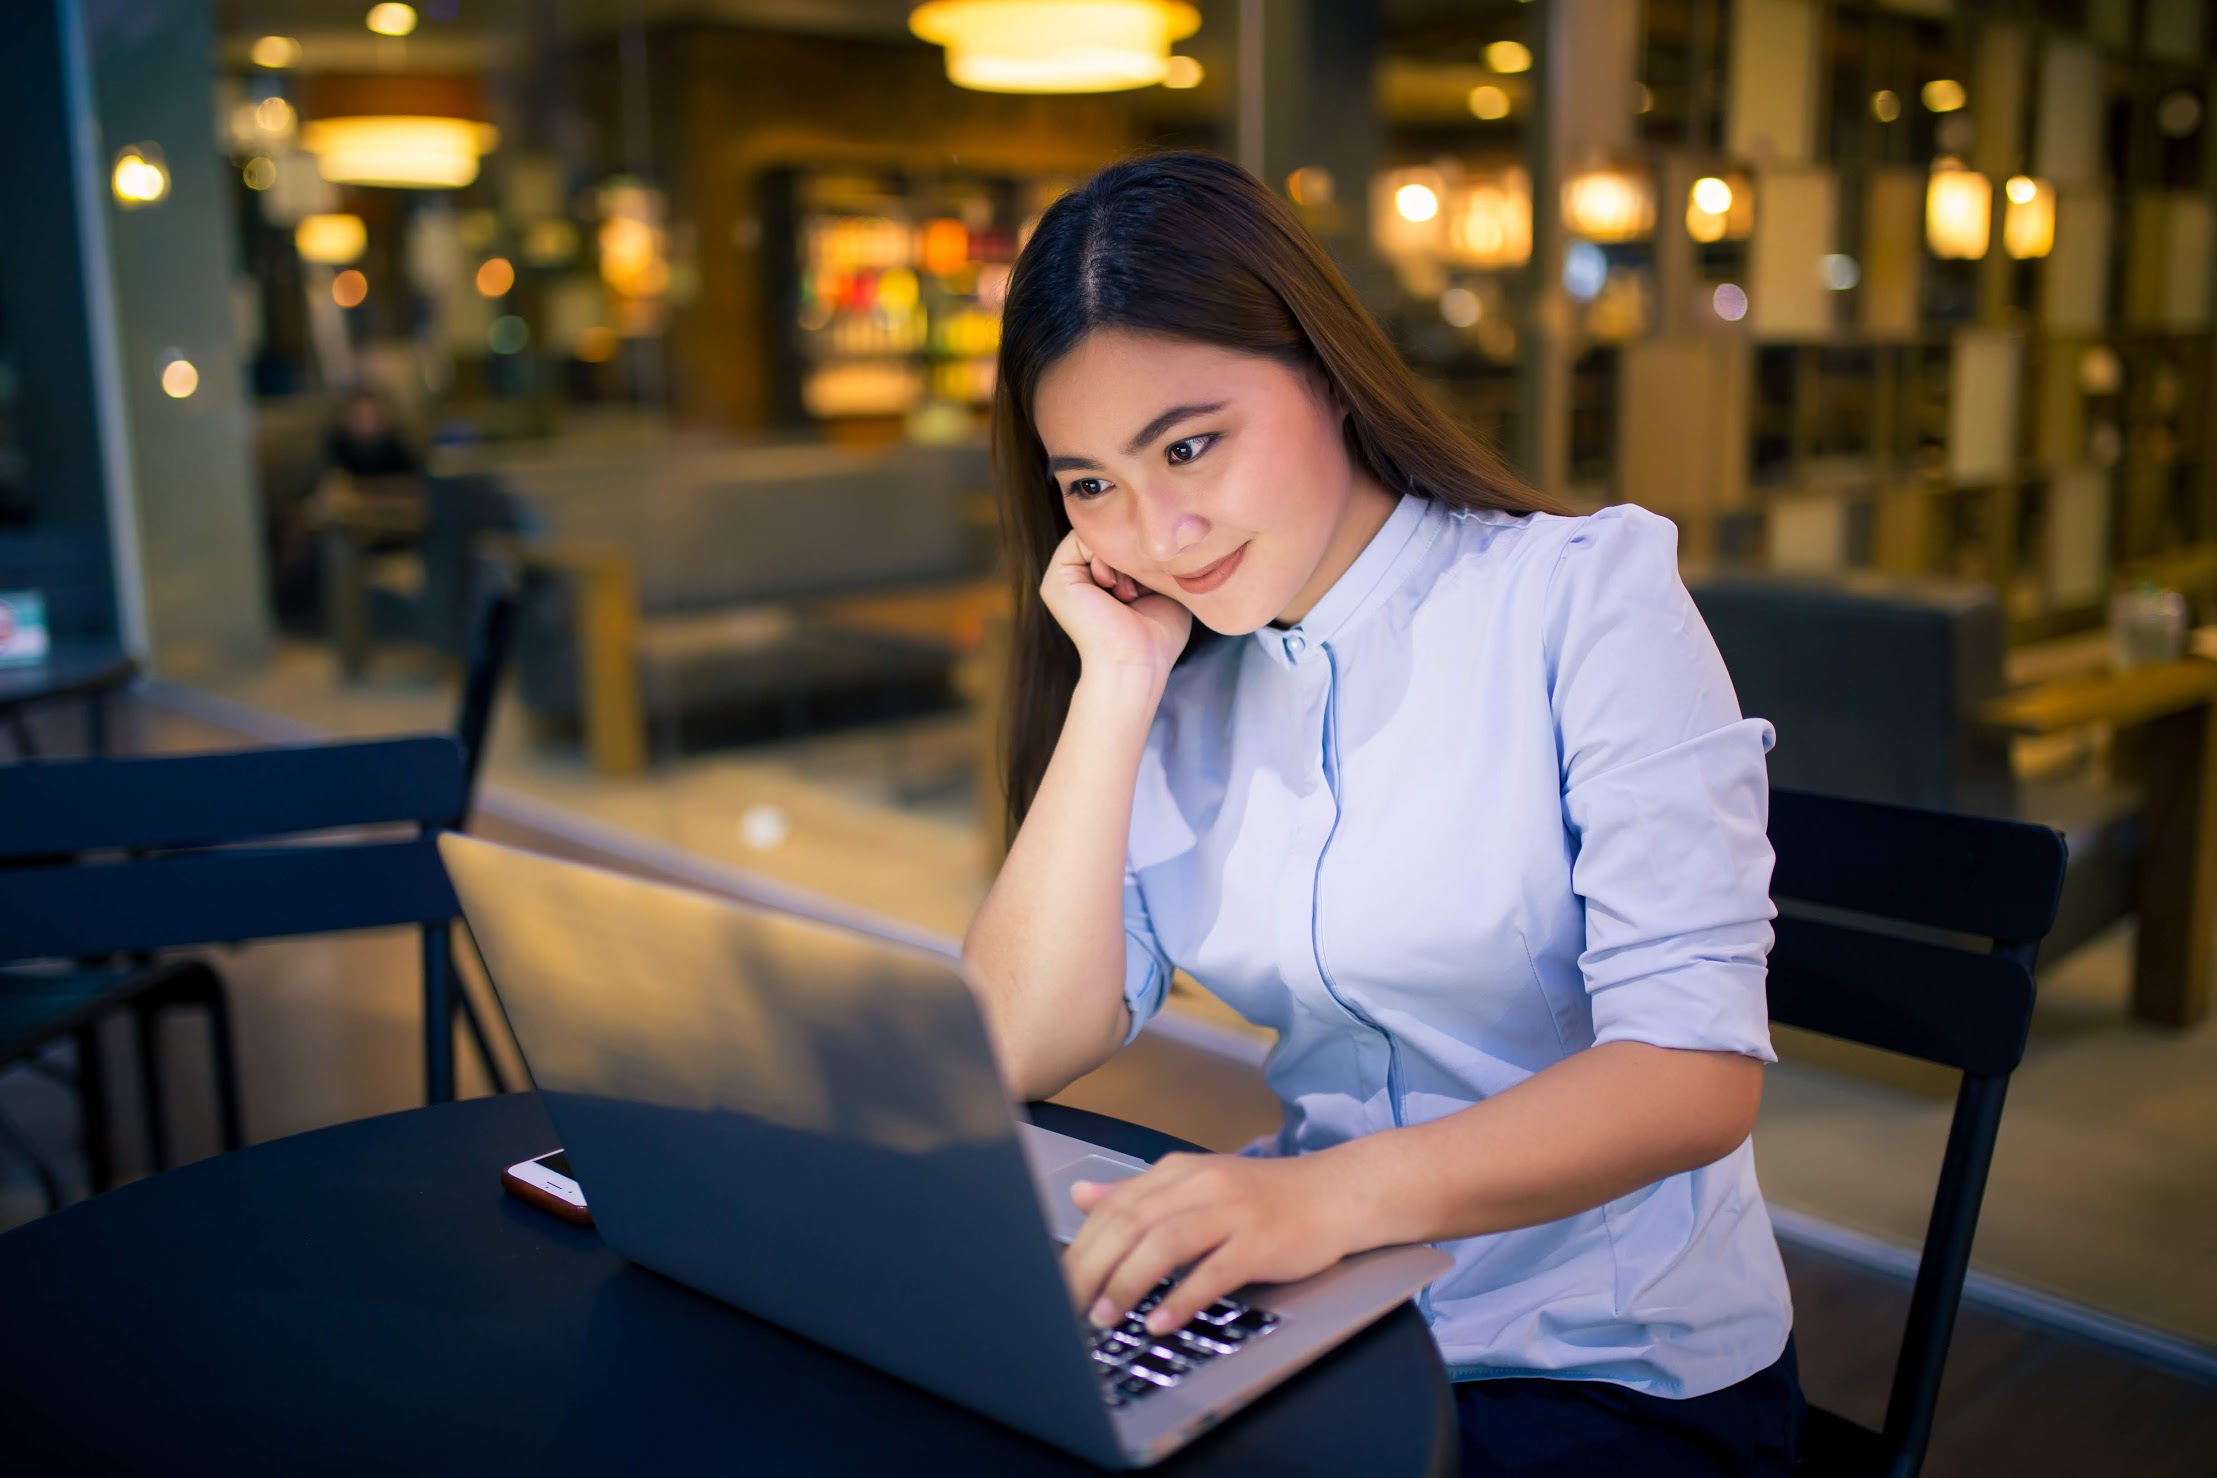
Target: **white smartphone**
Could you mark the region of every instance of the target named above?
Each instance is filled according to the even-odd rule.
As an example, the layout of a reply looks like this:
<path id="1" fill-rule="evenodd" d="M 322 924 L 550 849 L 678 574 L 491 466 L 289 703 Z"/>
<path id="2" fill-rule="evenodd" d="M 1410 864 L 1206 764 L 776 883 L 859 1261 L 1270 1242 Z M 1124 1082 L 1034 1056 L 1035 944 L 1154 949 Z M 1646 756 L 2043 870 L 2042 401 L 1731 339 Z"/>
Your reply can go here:
<path id="1" fill-rule="evenodd" d="M 509 1166 L 503 1176 L 503 1186 L 524 1201 L 578 1225 L 592 1225 L 592 1218 L 582 1189 L 572 1175 L 564 1151 L 557 1150 L 549 1154 Z"/>

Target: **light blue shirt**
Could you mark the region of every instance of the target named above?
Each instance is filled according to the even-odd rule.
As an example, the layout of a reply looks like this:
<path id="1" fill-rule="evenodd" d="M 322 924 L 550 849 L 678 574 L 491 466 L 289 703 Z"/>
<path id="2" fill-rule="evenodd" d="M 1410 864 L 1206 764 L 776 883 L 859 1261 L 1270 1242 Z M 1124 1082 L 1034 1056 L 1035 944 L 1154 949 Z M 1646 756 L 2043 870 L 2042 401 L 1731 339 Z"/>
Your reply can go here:
<path id="1" fill-rule="evenodd" d="M 1292 1155 L 1457 1112 L 1594 1043 L 1627 1040 L 1773 1059 L 1765 1003 L 1772 855 L 1766 836 L 1768 722 L 1743 718 L 1722 662 L 1678 575 L 1674 525 L 1632 505 L 1577 518 L 1463 511 L 1411 494 L 1299 626 L 1216 640 L 1174 669 L 1149 735 L 1136 789 L 1125 886 L 1126 993 L 1135 1032 L 1160 1007 L 1172 966 L 1183 968 L 1247 1019 L 1278 1034 L 1265 1073 L 1284 1110 L 1283 1129 L 1248 1152 Z M 1562 1221 L 1444 1244 L 1455 1263 L 1419 1300 L 1455 1379 L 1535 1374 L 1607 1380 L 1671 1398 L 1707 1394 L 1750 1376 L 1780 1356 L 1791 1324 L 1789 1293 L 1747 1144 L 1720 1159 Z"/>

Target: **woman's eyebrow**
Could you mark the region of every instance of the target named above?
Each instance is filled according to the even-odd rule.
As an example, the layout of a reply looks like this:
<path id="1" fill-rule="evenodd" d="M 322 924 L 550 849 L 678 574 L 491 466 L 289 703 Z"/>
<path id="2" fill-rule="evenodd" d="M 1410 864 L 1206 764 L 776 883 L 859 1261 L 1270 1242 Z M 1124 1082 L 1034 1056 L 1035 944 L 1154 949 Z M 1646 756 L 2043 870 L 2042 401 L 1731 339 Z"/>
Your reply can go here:
<path id="1" fill-rule="evenodd" d="M 1190 417 L 1214 413 L 1223 409 L 1226 401 L 1175 406 L 1156 416 L 1133 437 L 1124 448 L 1125 455 L 1136 455 L 1163 433 L 1179 422 Z M 1050 457 L 1049 470 L 1053 472 L 1097 468 L 1097 464 L 1086 458 L 1073 456 Z"/>

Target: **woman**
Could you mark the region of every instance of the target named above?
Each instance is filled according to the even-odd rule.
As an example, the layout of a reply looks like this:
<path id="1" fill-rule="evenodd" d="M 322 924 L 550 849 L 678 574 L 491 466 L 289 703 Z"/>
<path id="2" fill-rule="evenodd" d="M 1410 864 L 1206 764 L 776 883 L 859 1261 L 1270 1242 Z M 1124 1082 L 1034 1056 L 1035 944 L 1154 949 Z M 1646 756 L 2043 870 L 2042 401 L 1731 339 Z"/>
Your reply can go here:
<path id="1" fill-rule="evenodd" d="M 1720 660 L 1677 575 L 1673 526 L 1632 506 L 1564 517 L 1437 411 L 1288 208 L 1232 164 L 1188 152 L 1122 162 L 1048 208 L 1015 268 L 1006 303 L 995 414 L 997 479 L 1020 592 L 1007 768 L 1011 850 L 963 945 L 1011 1090 L 1041 1099 L 1103 1062 L 1159 1008 L 1174 964 L 1278 1038 L 1266 1071 L 1286 1115 L 1279 1134 L 1239 1156 L 1172 1156 L 1139 1178 L 1075 1192 L 1088 1220 L 1065 1261 L 1081 1309 L 1108 1323 L 1175 1268 L 1191 1267 L 1150 1321 L 1166 1330 L 1242 1282 L 1297 1280 L 1369 1246 L 1436 1242 L 1456 1263 L 1419 1301 L 1456 1382 L 1465 1472 L 1769 1473 L 1788 1467 L 1801 1416 L 1787 1289 L 1748 1144 L 1770 1048 L 1763 991 L 1769 942 L 1766 723 L 1742 718 Z"/>

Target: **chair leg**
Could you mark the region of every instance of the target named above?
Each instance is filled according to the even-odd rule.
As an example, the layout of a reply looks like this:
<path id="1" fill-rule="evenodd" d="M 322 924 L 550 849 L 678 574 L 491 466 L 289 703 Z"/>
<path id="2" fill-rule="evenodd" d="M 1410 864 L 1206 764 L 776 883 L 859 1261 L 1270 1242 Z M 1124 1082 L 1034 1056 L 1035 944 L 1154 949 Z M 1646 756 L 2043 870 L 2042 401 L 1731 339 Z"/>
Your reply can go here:
<path id="1" fill-rule="evenodd" d="M 4 1115 L 0 1115 L 0 1142 L 29 1163 L 40 1184 L 48 1213 L 58 1209 L 62 1202 L 62 1191 L 58 1176 L 45 1159 Z"/>
<path id="2" fill-rule="evenodd" d="M 234 1041 L 225 985 L 218 973 L 208 966 L 210 989 L 204 1000 L 222 1148 L 227 1152 L 241 1148 L 244 1144 L 243 1125 Z"/>
<path id="3" fill-rule="evenodd" d="M 90 1193 L 97 1195 L 113 1186 L 114 1170 L 103 1058 L 96 1024 L 80 1028 L 75 1035 L 77 1058 L 76 1085 L 79 1099 L 83 1147 Z"/>
<path id="4" fill-rule="evenodd" d="M 156 1173 L 171 1167 L 171 1157 L 166 1112 L 165 1074 L 160 1040 L 163 1002 L 159 997 L 148 997 L 135 1004 L 133 1014 L 143 1099 L 143 1113 L 152 1168 Z"/>
<path id="5" fill-rule="evenodd" d="M 456 1010 L 468 1027 L 479 1058 L 494 1092 L 504 1094 L 511 1091 L 504 1071 L 492 1048 L 489 1036 L 474 1002 L 458 978 L 454 984 L 452 995 Z"/>
<path id="6" fill-rule="evenodd" d="M 422 936 L 423 1015 L 426 1104 L 437 1105 L 454 1100 L 453 1008 L 453 971 L 449 925 L 426 925 Z"/>

